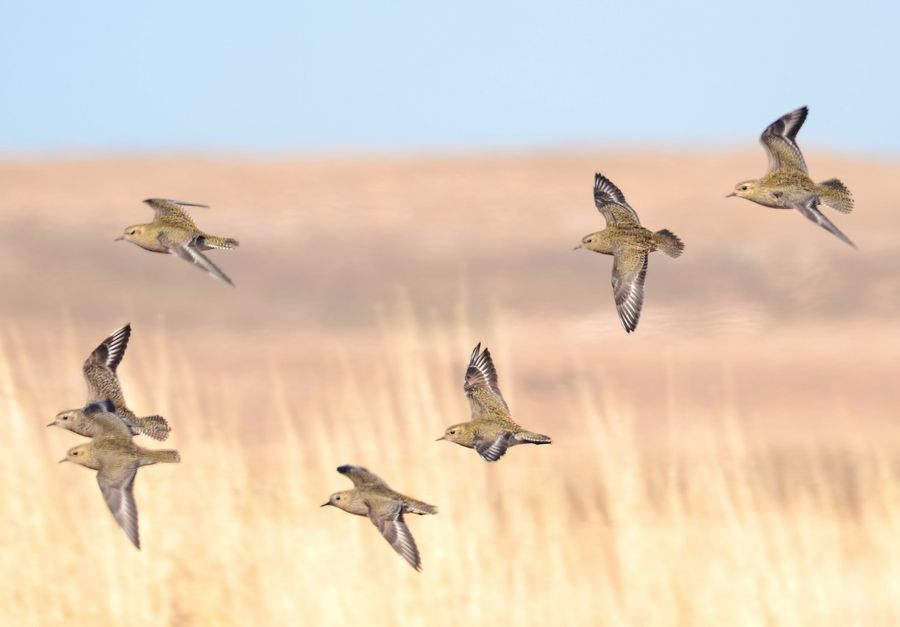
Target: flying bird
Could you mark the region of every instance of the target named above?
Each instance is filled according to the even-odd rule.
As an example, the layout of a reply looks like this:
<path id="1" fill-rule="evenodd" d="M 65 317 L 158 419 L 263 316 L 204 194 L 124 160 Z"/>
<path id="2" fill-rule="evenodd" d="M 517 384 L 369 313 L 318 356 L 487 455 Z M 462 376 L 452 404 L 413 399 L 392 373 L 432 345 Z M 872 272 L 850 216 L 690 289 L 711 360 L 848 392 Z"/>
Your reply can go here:
<path id="1" fill-rule="evenodd" d="M 116 371 L 123 358 L 131 335 L 130 323 L 117 330 L 92 351 L 83 364 L 83 372 L 88 388 L 88 405 L 107 399 L 111 401 L 114 407 L 113 413 L 125 424 L 133 436 L 142 433 L 161 441 L 167 438 L 171 429 L 167 421 L 159 415 L 138 417 L 127 407 Z M 81 407 L 60 412 L 48 426 L 58 426 L 86 437 L 94 437 L 97 429 L 93 415 Z"/>
<path id="2" fill-rule="evenodd" d="M 355 515 L 367 516 L 393 548 L 412 566 L 417 570 L 421 570 L 421 559 L 414 539 L 404 519 L 404 514 L 408 513 L 422 515 L 437 513 L 437 508 L 424 502 L 408 497 L 393 490 L 379 477 L 365 468 L 352 465 L 342 465 L 337 468 L 338 472 L 348 477 L 354 483 L 354 489 L 333 493 L 322 507 L 333 506 Z"/>
<path id="3" fill-rule="evenodd" d="M 133 489 L 138 468 L 157 463 L 180 463 L 180 456 L 177 450 L 153 450 L 140 447 L 133 443 L 131 431 L 119 417 L 112 413 L 114 407 L 109 400 L 90 405 L 84 410 L 92 421 L 95 434 L 90 442 L 70 448 L 60 463 L 71 462 L 97 471 L 97 480 L 105 502 L 117 522 L 134 545 L 140 550 L 137 506 L 134 498 Z"/>
<path id="4" fill-rule="evenodd" d="M 507 451 L 509 447 L 521 444 L 551 444 L 551 437 L 525 430 L 512 419 L 509 408 L 499 389 L 497 373 L 488 348 L 480 349 L 482 344 L 478 343 L 472 353 L 466 370 L 463 389 L 471 405 L 471 421 L 450 426 L 437 441 L 446 440 L 468 448 L 473 448 L 485 461 L 492 462 L 499 460 Z"/>
<path id="5" fill-rule="evenodd" d="M 744 198 L 767 207 L 781 209 L 796 209 L 804 216 L 849 245 L 855 247 L 854 243 L 823 215 L 819 208 L 820 204 L 824 204 L 842 213 L 850 213 L 853 208 L 853 198 L 848 188 L 839 179 L 830 179 L 817 184 L 810 178 L 804 158 L 796 141 L 796 137 L 808 114 L 808 107 L 802 107 L 781 117 L 766 128 L 760 138 L 769 158 L 769 170 L 763 178 L 743 181 L 736 184 L 734 191 L 726 196 Z"/>
<path id="6" fill-rule="evenodd" d="M 187 212 L 187 207 L 206 207 L 206 205 L 156 198 L 151 198 L 142 201 L 154 209 L 155 218 L 149 223 L 128 226 L 117 240 L 129 241 L 148 251 L 174 254 L 229 285 L 233 285 L 231 279 L 206 257 L 203 252 L 214 249 L 234 249 L 240 244 L 236 239 L 216 236 L 201 231 Z"/>
<path id="7" fill-rule="evenodd" d="M 620 189 L 600 173 L 595 173 L 594 198 L 596 207 L 606 220 L 607 227 L 603 230 L 585 236 L 575 250 L 582 248 L 603 254 L 613 256 L 612 280 L 613 296 L 620 319 L 627 333 L 633 332 L 636 328 L 642 311 L 644 296 L 644 286 L 650 252 L 661 250 L 673 258 L 679 257 L 684 249 L 684 244 L 676 235 L 667 229 L 652 231 L 641 226 L 637 213 L 628 203 Z"/>

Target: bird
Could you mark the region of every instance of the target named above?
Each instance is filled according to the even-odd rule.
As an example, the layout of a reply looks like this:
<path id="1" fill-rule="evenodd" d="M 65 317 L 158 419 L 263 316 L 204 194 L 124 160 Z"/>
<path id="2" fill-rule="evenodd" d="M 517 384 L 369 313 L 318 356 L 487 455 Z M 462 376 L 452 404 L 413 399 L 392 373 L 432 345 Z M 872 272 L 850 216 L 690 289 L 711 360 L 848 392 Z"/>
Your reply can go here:
<path id="1" fill-rule="evenodd" d="M 141 417 L 136 416 L 126 405 L 117 374 L 117 368 L 123 359 L 131 334 L 131 326 L 129 322 L 100 343 L 87 358 L 83 365 L 83 372 L 88 388 L 88 396 L 87 405 L 108 399 L 115 407 L 111 411 L 128 427 L 132 435 L 143 434 L 161 441 L 167 438 L 171 429 L 167 421 L 161 416 L 156 415 Z M 86 437 L 94 437 L 96 430 L 92 414 L 83 407 L 60 412 L 48 426 L 57 426 Z"/>
<path id="2" fill-rule="evenodd" d="M 810 178 L 804 158 L 795 139 L 808 114 L 808 107 L 804 106 L 786 114 L 768 126 L 759 138 L 769 156 L 769 170 L 762 178 L 743 181 L 736 184 L 734 191 L 726 196 L 744 198 L 767 207 L 781 209 L 796 209 L 807 218 L 834 235 L 847 244 L 855 248 L 855 244 L 820 212 L 819 205 L 824 204 L 842 213 L 850 213 L 853 208 L 853 198 L 848 188 L 839 179 L 830 179 L 817 184 Z"/>
<path id="3" fill-rule="evenodd" d="M 208 234 L 200 230 L 187 212 L 187 207 L 207 207 L 206 205 L 159 198 L 150 198 L 142 201 L 154 210 L 155 216 L 151 223 L 132 225 L 125 228 L 122 235 L 115 239 L 129 241 L 146 250 L 159 253 L 171 253 L 202 269 L 215 278 L 233 286 L 232 280 L 207 258 L 203 253 L 212 249 L 233 249 L 239 245 L 238 240 Z"/>
<path id="4" fill-rule="evenodd" d="M 139 467 L 159 463 L 180 463 L 180 456 L 177 450 L 153 450 L 140 447 L 133 443 L 131 432 L 120 418 L 108 411 L 110 405 L 105 402 L 90 405 L 85 410 L 91 419 L 95 434 L 89 442 L 70 448 L 65 456 L 59 463 L 71 462 L 97 471 L 97 480 L 104 499 L 114 518 L 136 548 L 140 549 L 140 540 L 138 524 L 138 514 L 133 492 L 134 481 Z"/>
<path id="5" fill-rule="evenodd" d="M 321 507 L 333 506 L 354 515 L 367 516 L 393 548 L 417 571 L 421 571 L 421 558 L 414 539 L 404 519 L 406 513 L 422 515 L 437 514 L 437 507 L 401 494 L 393 490 L 379 477 L 364 467 L 352 465 L 342 465 L 337 468 L 338 472 L 348 477 L 354 483 L 354 489 L 333 493 Z"/>
<path id="6" fill-rule="evenodd" d="M 500 459 L 510 447 L 522 444 L 549 444 L 553 441 L 549 436 L 525 430 L 512 419 L 509 408 L 502 395 L 498 386 L 498 376 L 487 346 L 482 351 L 480 341 L 473 350 L 466 371 L 464 381 L 464 390 L 471 407 L 472 416 L 470 421 L 450 426 L 436 441 L 446 440 L 468 448 L 473 448 L 486 462 L 494 462 Z"/>
<path id="7" fill-rule="evenodd" d="M 661 250 L 674 259 L 682 254 L 685 246 L 676 235 L 667 229 L 652 231 L 641 226 L 637 213 L 628 203 L 620 189 L 598 171 L 594 180 L 594 199 L 596 207 L 606 220 L 607 227 L 603 230 L 586 235 L 573 250 L 584 249 L 613 256 L 612 281 L 613 295 L 619 317 L 627 334 L 635 331 L 641 314 L 644 297 L 644 286 L 650 252 Z"/>

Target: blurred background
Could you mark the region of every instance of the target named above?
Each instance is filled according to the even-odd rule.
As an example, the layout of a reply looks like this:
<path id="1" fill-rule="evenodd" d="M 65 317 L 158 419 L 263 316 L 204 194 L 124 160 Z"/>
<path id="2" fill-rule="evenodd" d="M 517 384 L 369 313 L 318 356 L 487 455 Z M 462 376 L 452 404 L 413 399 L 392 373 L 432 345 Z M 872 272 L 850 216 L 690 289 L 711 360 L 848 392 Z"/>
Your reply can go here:
<path id="1" fill-rule="evenodd" d="M 258 624 L 522 625 L 894 625 L 900 622 L 900 430 L 897 426 L 900 286 L 894 182 L 900 173 L 899 91 L 891 77 L 900 48 L 891 30 L 900 10 L 891 4 L 737 7 L 459 2 L 446 6 L 401 2 L 390 6 L 196 2 L 125 6 L 89 2 L 71 6 L 25 3 L 5 8 L 7 31 L 0 43 L 0 321 L 0 401 L 10 430 L 9 454 L 1 456 L 0 615 L 14 624 L 235 625 Z M 85 402 L 81 362 L 102 339 L 130 320 L 134 333 L 119 372 L 132 410 L 167 416 L 183 462 L 143 469 L 136 484 L 143 550 L 135 551 L 108 513 L 90 471 L 56 463 L 81 437 L 43 427 L 57 412 Z M 826 213 L 857 245 L 855 251 L 799 216 L 724 197 L 737 181 L 762 175 L 767 162 L 757 136 L 775 118 L 805 104 L 811 113 L 798 138 L 814 179 L 840 178 L 855 194 L 853 214 Z M 611 259 L 571 248 L 604 224 L 591 199 L 595 170 L 614 180 L 651 229 L 670 228 L 687 244 L 681 259 L 652 255 L 638 332 L 626 336 L 615 313 L 610 284 Z M 479 340 L 490 347 L 514 418 L 555 439 L 552 447 L 516 447 L 497 465 L 434 438 L 470 415 L 461 384 L 470 350 Z M 367 520 L 317 506 L 349 483 L 333 470 L 342 463 L 366 465 L 398 490 L 440 506 L 439 515 L 409 520 L 424 560 L 420 575 L 395 555 Z M 209 253 L 237 286 L 222 285 L 173 256 L 152 255 L 113 238 L 153 216 L 140 201 L 153 195 L 209 204 L 192 212 L 203 230 L 241 240 L 239 249 Z"/>

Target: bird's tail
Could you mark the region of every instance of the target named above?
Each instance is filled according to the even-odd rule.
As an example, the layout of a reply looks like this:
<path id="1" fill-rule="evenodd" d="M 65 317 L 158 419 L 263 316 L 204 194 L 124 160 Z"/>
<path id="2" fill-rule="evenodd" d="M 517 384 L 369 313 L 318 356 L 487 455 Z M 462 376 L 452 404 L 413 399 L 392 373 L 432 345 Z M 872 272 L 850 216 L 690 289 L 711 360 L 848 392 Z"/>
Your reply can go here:
<path id="1" fill-rule="evenodd" d="M 198 243 L 202 246 L 219 249 L 232 249 L 239 246 L 238 240 L 231 238 L 227 238 L 211 235 L 205 235 L 200 237 Z"/>
<path id="2" fill-rule="evenodd" d="M 667 229 L 663 229 L 653 233 L 652 237 L 653 241 L 657 248 L 675 259 L 680 256 L 684 249 L 684 244 L 676 235 Z"/>
<path id="3" fill-rule="evenodd" d="M 524 432 L 517 433 L 515 437 L 520 441 L 535 444 L 549 444 L 553 442 L 550 436 L 527 431 L 522 431 Z"/>
<path id="4" fill-rule="evenodd" d="M 852 211 L 853 207 L 853 200 L 852 195 L 848 188 L 838 179 L 829 179 L 819 184 L 819 197 L 823 203 L 842 213 L 848 213 Z"/>
<path id="5" fill-rule="evenodd" d="M 180 453 L 176 450 L 156 450 L 144 449 L 142 452 L 144 456 L 144 460 L 146 464 L 161 463 L 180 463 Z"/>
<path id="6" fill-rule="evenodd" d="M 171 428 L 166 419 L 158 415 L 140 417 L 133 420 L 141 433 L 160 441 L 166 440 L 171 430 Z"/>
<path id="7" fill-rule="evenodd" d="M 421 515 L 430 514 L 437 514 L 438 510 L 436 506 L 431 505 L 424 502 L 406 497 L 405 500 L 406 507 L 408 512 Z"/>

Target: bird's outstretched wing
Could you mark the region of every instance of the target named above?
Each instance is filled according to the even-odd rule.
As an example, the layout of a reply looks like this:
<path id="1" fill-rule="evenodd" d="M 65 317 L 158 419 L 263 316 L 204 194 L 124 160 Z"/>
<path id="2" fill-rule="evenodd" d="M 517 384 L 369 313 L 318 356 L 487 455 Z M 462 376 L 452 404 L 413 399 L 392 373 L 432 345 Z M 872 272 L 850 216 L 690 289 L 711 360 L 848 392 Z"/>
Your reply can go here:
<path id="1" fill-rule="evenodd" d="M 495 438 L 491 439 L 475 438 L 475 448 L 479 455 L 485 460 L 489 462 L 493 462 L 498 460 L 505 454 L 509 447 L 509 443 L 512 435 L 511 432 L 505 431 Z"/>
<path id="2" fill-rule="evenodd" d="M 131 333 L 130 323 L 119 329 L 106 339 L 88 356 L 83 365 L 83 372 L 88 388 L 88 403 L 98 402 L 110 397 L 118 406 L 124 403 L 116 371 L 123 357 L 128 344 Z"/>
<path id="3" fill-rule="evenodd" d="M 604 217 L 608 226 L 612 226 L 627 223 L 640 224 L 639 218 L 635 210 L 629 205 L 620 189 L 607 178 L 598 172 L 595 176 L 594 187 L 594 198 L 597 209 Z"/>
<path id="4" fill-rule="evenodd" d="M 394 549 L 398 553 L 412 566 L 417 570 L 421 570 L 421 559 L 414 539 L 403 517 L 402 505 L 397 502 L 384 501 L 376 503 L 368 503 L 369 518 Z"/>
<path id="5" fill-rule="evenodd" d="M 813 197 L 805 204 L 796 206 L 802 215 L 820 226 L 837 237 L 842 241 L 855 248 L 855 244 L 834 225 L 831 221 L 826 218 L 818 208 L 819 201 L 817 197 Z"/>
<path id="6" fill-rule="evenodd" d="M 807 168 L 799 147 L 796 142 L 796 137 L 808 114 L 808 108 L 804 106 L 783 116 L 768 126 L 761 135 L 760 139 L 768 154 L 770 172 L 784 168 L 792 168 L 807 173 Z"/>
<path id="7" fill-rule="evenodd" d="M 644 295 L 644 285 L 648 262 L 648 256 L 647 252 L 639 253 L 615 252 L 612 273 L 612 288 L 617 311 L 625 329 L 629 333 L 635 330 L 639 320 L 642 308 Z"/>
<path id="8" fill-rule="evenodd" d="M 342 465 L 337 468 L 338 472 L 348 477 L 357 489 L 370 488 L 383 488 L 390 489 L 388 485 L 379 477 L 364 467 L 351 465 Z"/>
<path id="9" fill-rule="evenodd" d="M 157 237 L 161 245 L 184 260 L 205 271 L 215 278 L 228 284 L 233 286 L 232 280 L 226 275 L 196 247 L 190 243 L 182 244 L 175 244 L 161 231 Z"/>
<path id="10" fill-rule="evenodd" d="M 472 353 L 466 370 L 464 382 L 464 390 L 472 408 L 472 415 L 474 419 L 485 413 L 491 413 L 501 415 L 509 415 L 509 409 L 499 389 L 497 373 L 488 348 L 480 349 L 482 344 L 478 343 Z"/>
<path id="11" fill-rule="evenodd" d="M 130 466 L 110 469 L 105 468 L 98 471 L 97 480 L 102 494 L 108 507 L 117 522 L 135 546 L 140 550 L 140 542 L 138 524 L 138 514 L 133 492 L 133 486 L 136 475 L 137 465 L 135 464 Z"/>
<path id="12" fill-rule="evenodd" d="M 205 205 L 168 199 L 156 198 L 149 198 L 142 201 L 154 210 L 156 220 L 165 223 L 183 227 L 189 227 L 196 228 L 195 223 L 187 211 L 186 207 L 192 207 L 209 208 Z"/>

